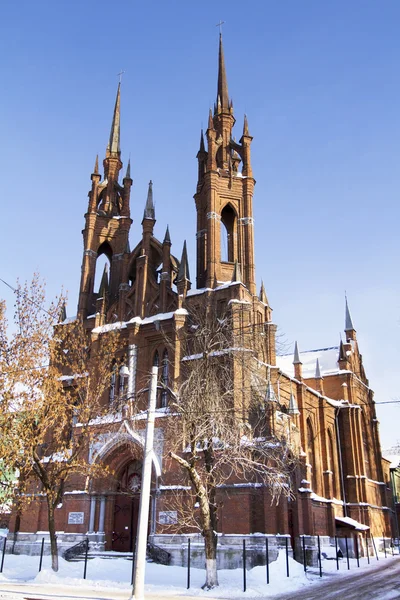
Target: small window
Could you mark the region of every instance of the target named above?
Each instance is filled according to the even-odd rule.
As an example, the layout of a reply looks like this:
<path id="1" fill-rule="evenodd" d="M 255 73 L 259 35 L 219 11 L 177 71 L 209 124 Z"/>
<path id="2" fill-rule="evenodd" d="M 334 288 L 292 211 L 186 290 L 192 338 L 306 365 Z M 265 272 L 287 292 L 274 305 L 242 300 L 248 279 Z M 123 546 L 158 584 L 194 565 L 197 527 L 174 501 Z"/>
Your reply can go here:
<path id="1" fill-rule="evenodd" d="M 161 396 L 161 407 L 166 407 L 168 402 L 168 391 L 169 367 L 168 352 L 165 350 L 163 354 L 162 369 L 161 381 L 162 385 Z"/>

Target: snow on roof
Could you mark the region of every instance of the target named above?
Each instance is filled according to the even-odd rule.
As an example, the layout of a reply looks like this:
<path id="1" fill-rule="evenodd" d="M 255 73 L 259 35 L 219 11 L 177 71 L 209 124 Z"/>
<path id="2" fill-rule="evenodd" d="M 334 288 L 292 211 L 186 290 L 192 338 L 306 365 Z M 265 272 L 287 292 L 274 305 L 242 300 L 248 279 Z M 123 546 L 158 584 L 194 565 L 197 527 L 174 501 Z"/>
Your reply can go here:
<path id="1" fill-rule="evenodd" d="M 213 292 L 219 290 L 221 290 L 240 284 L 244 286 L 243 282 L 239 281 L 228 281 L 226 282 L 222 281 L 218 281 L 218 286 L 215 288 L 206 288 L 192 289 L 188 291 L 187 296 L 188 297 L 202 294 L 206 292 Z"/>
<path id="2" fill-rule="evenodd" d="M 73 317 L 66 318 L 65 320 L 57 324 L 60 325 L 65 325 L 70 324 L 76 321 L 77 320 L 77 316 L 73 316 Z"/>
<path id="3" fill-rule="evenodd" d="M 126 328 L 126 323 L 121 321 L 113 323 L 107 324 L 97 327 L 92 330 L 92 333 L 105 333 L 110 331 L 115 330 Z"/>
<path id="4" fill-rule="evenodd" d="M 316 365 L 317 359 L 318 359 L 322 376 L 332 375 L 340 372 L 338 361 L 339 347 L 337 346 L 301 352 L 300 353 L 300 360 L 302 364 L 302 374 L 304 379 L 315 377 Z M 293 353 L 276 357 L 277 365 L 282 371 L 291 377 L 294 377 L 294 367 L 293 363 L 294 357 Z"/>
<path id="5" fill-rule="evenodd" d="M 206 292 L 211 292 L 214 290 L 211 288 L 201 288 L 197 289 L 192 289 L 187 292 L 187 297 L 198 295 L 202 294 Z"/>
<path id="6" fill-rule="evenodd" d="M 92 330 L 93 333 L 103 333 L 114 330 L 122 329 L 126 328 L 128 324 L 136 323 L 140 325 L 144 325 L 154 323 L 158 321 L 172 319 L 176 315 L 189 315 L 186 309 L 181 308 L 172 312 L 164 313 L 159 313 L 150 317 L 147 317 L 143 319 L 139 317 L 134 317 L 130 320 L 126 322 L 121 321 L 104 325 L 97 327 Z"/>
<path id="7" fill-rule="evenodd" d="M 341 517 L 335 516 L 335 520 L 344 525 L 347 525 L 359 531 L 365 531 L 369 529 L 370 529 L 368 525 L 363 524 L 349 517 Z"/>
<path id="8" fill-rule="evenodd" d="M 400 455 L 387 455 L 382 457 L 391 462 L 390 467 L 392 469 L 394 469 L 400 467 Z"/>
<path id="9" fill-rule="evenodd" d="M 171 312 L 165 313 L 159 313 L 150 317 L 145 318 L 141 320 L 141 325 L 144 325 L 156 322 L 156 321 L 172 319 L 175 315 L 188 315 L 188 311 L 185 309 L 181 308 Z"/>

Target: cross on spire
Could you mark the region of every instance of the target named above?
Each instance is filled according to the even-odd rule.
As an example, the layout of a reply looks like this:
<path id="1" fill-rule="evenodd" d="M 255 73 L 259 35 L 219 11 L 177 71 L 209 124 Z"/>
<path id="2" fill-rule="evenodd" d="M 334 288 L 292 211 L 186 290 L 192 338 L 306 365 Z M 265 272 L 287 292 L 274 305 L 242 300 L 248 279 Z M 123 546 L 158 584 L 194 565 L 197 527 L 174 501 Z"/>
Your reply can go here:
<path id="1" fill-rule="evenodd" d="M 220 35 L 222 35 L 222 25 L 226 22 L 219 20 L 221 21 L 217 24 L 215 25 L 220 28 L 219 29 Z"/>
<path id="2" fill-rule="evenodd" d="M 126 71 L 122 70 L 116 75 L 119 76 L 119 82 L 121 85 L 122 80 L 122 76 L 125 72 Z"/>

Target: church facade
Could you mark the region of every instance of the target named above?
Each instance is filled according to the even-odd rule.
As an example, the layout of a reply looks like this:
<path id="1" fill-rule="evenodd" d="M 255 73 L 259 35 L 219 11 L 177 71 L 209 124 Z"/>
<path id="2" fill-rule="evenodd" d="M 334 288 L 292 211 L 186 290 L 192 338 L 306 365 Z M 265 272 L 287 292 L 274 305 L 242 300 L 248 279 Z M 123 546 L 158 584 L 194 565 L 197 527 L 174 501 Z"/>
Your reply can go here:
<path id="1" fill-rule="evenodd" d="M 299 461 L 292 480 L 292 498 L 283 497 L 274 505 L 266 485 L 226 485 L 220 490 L 218 530 L 222 545 L 234 546 L 237 536 L 248 536 L 256 545 L 257 534 L 288 536 L 295 552 L 299 552 L 301 536 L 307 536 L 311 546 L 319 534 L 326 542 L 335 537 L 391 536 L 391 507 L 389 463 L 382 458 L 373 394 L 366 377 L 354 327 L 346 300 L 344 340 L 339 345 L 301 353 L 296 343 L 292 355 L 276 356 L 276 327 L 263 283 L 257 291 L 255 274 L 253 200 L 255 184 L 251 159 L 252 135 L 245 115 L 239 142 L 234 141 L 235 117 L 228 90 L 222 41 L 220 37 L 217 98 L 197 154 L 198 176 L 194 198 L 196 211 L 196 286 L 192 286 L 185 243 L 178 259 L 172 253 L 168 226 L 161 242 L 154 237 L 155 211 L 152 185 L 150 181 L 139 238 L 132 251 L 128 239 L 133 228 L 130 215 L 131 177 L 129 161 L 123 178 L 120 142 L 120 86 L 117 94 L 108 146 L 101 170 L 97 159 L 91 181 L 83 238 L 84 247 L 77 316 L 82 319 L 92 340 L 118 329 L 121 341 L 107 401 L 111 405 L 122 392 L 133 402 L 138 401 L 137 392 L 146 387 L 151 366 L 158 365 L 162 386 L 158 393 L 157 402 L 149 535 L 154 544 L 171 552 L 176 563 L 181 559 L 177 548 L 187 532 L 179 522 L 179 511 L 171 510 L 170 495 L 179 488 L 177 472 L 169 460 L 165 429 L 168 419 L 169 387 L 179 380 L 183 358 L 179 334 L 199 298 L 217 314 L 228 310 L 237 329 L 253 332 L 248 341 L 264 370 L 270 423 L 298 439 Z M 123 409 L 114 420 L 98 426 L 98 442 L 89 450 L 108 465 L 115 475 L 114 480 L 88 483 L 77 481 L 65 492 L 63 504 L 57 511 L 57 528 L 62 549 L 88 536 L 92 544 L 101 550 L 132 551 L 136 532 L 143 452 L 143 421 Z M 47 528 L 45 508 L 38 502 L 22 515 L 17 546 L 34 551 Z M 104 271 L 99 290 L 94 289 L 98 258 L 105 254 L 110 266 Z M 221 237 L 226 241 L 226 255 L 221 255 Z M 128 496 L 120 491 L 128 488 L 133 492 Z"/>

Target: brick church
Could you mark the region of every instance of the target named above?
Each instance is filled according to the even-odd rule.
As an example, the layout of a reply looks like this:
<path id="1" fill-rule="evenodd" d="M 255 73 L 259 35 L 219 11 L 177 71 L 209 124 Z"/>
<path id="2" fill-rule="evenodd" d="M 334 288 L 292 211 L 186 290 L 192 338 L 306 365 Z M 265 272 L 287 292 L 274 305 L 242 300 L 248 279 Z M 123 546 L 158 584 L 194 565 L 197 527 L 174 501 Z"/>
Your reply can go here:
<path id="1" fill-rule="evenodd" d="M 123 172 L 120 143 L 120 85 L 117 93 L 110 134 L 102 169 L 96 159 L 83 231 L 84 246 L 78 307 L 78 315 L 92 339 L 118 329 L 120 336 L 119 366 L 111 379 L 108 399 L 111 405 L 122 389 L 133 402 L 137 391 L 147 386 L 151 366 L 158 365 L 160 381 L 165 384 L 157 400 L 149 533 L 151 541 L 170 552 L 177 565 L 183 559 L 178 548 L 186 538 L 184 528 L 179 529 L 179 512 L 170 509 L 169 496 L 178 481 L 168 459 L 165 438 L 169 397 L 168 386 L 179 380 L 183 356 L 176 331 L 185 326 L 193 304 L 200 299 L 218 312 L 221 306 L 230 312 L 237 328 L 253 328 L 259 337 L 258 358 L 268 382 L 265 391 L 271 422 L 283 424 L 298 440 L 300 453 L 291 498 L 283 497 L 273 506 L 267 485 L 225 485 L 221 493 L 218 529 L 222 557 L 224 547 L 234 549 L 238 538 L 245 536 L 256 546 L 261 537 L 254 534 L 289 536 L 295 553 L 302 535 L 309 536 L 310 545 L 319 534 L 327 545 L 333 536 L 391 535 L 391 497 L 389 487 L 389 463 L 382 458 L 373 394 L 365 373 L 354 326 L 346 300 L 344 338 L 339 345 L 305 352 L 296 344 L 292 355 L 277 356 L 272 312 L 263 283 L 257 292 L 253 235 L 262 235 L 261 226 L 256 230 L 253 215 L 254 180 L 251 158 L 252 135 L 245 115 L 237 143 L 234 136 L 235 117 L 228 90 L 222 41 L 220 36 L 218 64 L 217 98 L 197 153 L 198 177 L 194 195 L 196 215 L 196 286 L 191 283 L 186 243 L 175 258 L 167 225 L 162 242 L 152 235 L 156 219 L 151 181 L 141 225 L 131 223 L 130 206 L 132 181 L 129 162 Z M 66 491 L 62 505 L 57 511 L 57 526 L 60 548 L 67 548 L 87 536 L 98 550 L 131 551 L 135 539 L 143 453 L 143 422 L 122 411 L 112 421 L 97 425 L 99 437 L 90 450 L 116 473 L 112 481 L 77 485 Z M 45 507 L 33 506 L 22 518 L 16 546 L 34 553 L 47 527 Z M 96 265 L 102 254 L 109 260 L 99 289 L 95 289 Z M 119 494 L 122 484 L 132 489 L 130 497 Z M 176 525 L 174 537 L 167 528 L 172 524 Z M 221 565 L 230 566 L 228 558 L 221 558 Z M 137 237 L 132 251 L 129 236 Z"/>

